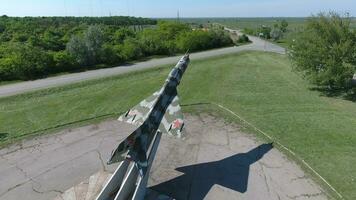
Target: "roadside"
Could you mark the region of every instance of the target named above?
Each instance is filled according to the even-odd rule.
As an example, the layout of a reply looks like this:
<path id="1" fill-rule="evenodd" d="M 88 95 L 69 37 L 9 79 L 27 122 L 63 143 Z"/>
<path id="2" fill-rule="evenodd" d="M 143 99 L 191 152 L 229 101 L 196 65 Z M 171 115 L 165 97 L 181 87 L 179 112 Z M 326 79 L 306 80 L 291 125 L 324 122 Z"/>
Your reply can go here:
<path id="1" fill-rule="evenodd" d="M 131 72 L 136 71 L 157 67 L 163 65 L 171 64 L 175 64 L 179 60 L 180 56 L 175 56 L 171 57 L 147 60 L 149 61 L 140 62 L 130 65 L 124 65 L 116 67 L 111 68 L 107 68 L 64 75 L 31 81 L 27 81 L 23 82 L 0 86 L 0 98 L 14 95 L 38 90 L 48 88 L 70 84 L 88 80 L 92 80 L 97 79 L 114 76 Z M 191 53 L 191 60 L 197 60 L 212 57 L 240 52 L 245 51 L 265 51 L 279 53 L 284 53 L 285 49 L 279 46 L 263 40 L 257 37 L 249 36 L 252 43 L 247 45 L 230 47 L 218 49 L 195 53 Z"/>
<path id="2" fill-rule="evenodd" d="M 288 200 L 297 199 L 326 199 L 324 192 L 293 162 L 289 160 L 281 153 L 267 144 L 263 144 L 251 135 L 243 133 L 238 126 L 207 114 L 201 114 L 197 116 L 186 115 L 186 134 L 183 140 L 167 136 L 163 136 L 151 173 L 149 185 L 154 190 L 171 195 L 179 199 L 242 199 L 262 199 L 271 200 L 284 199 Z M 21 142 L 0 150 L 0 176 L 4 178 L 0 179 L 0 199 L 22 199 L 33 200 L 52 199 L 73 186 L 78 184 L 97 172 L 101 170 L 112 172 L 116 166 L 107 166 L 105 162 L 109 156 L 112 149 L 135 128 L 115 120 L 109 120 L 100 123 L 72 129 L 68 129 L 52 135 L 43 136 Z"/>
<path id="3" fill-rule="evenodd" d="M 280 46 L 276 43 L 268 41 L 262 38 L 250 35 L 244 34 L 247 35 L 250 40 L 254 45 L 257 51 L 259 50 L 262 51 L 279 53 L 284 54 L 285 52 L 285 48 L 281 46 Z M 245 33 L 243 33 L 239 30 L 232 29 L 225 27 L 224 29 L 228 31 L 237 33 L 238 35 L 242 35 Z"/>

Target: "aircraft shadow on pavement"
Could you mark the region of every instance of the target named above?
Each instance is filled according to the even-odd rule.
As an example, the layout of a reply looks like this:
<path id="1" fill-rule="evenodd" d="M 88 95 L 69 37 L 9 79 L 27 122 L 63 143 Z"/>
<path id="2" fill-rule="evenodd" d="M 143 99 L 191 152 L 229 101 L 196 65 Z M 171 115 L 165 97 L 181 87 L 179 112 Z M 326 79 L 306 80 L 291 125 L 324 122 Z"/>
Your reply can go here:
<path id="1" fill-rule="evenodd" d="M 246 153 L 241 153 L 216 161 L 180 167 L 175 170 L 184 173 L 183 175 L 151 187 L 150 189 L 169 196 L 179 200 L 191 199 L 198 200 L 202 200 L 208 193 L 212 186 L 216 184 L 233 190 L 242 193 L 246 192 L 248 183 L 250 165 L 254 163 L 260 159 L 273 148 L 272 142 L 271 144 L 263 144 L 253 149 Z"/>

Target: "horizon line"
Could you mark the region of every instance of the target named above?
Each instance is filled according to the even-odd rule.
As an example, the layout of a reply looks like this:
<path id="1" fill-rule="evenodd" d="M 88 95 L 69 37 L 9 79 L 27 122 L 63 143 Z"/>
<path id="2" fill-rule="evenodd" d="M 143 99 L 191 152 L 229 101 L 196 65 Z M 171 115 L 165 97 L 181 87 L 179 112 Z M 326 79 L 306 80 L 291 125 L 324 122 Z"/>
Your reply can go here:
<path id="1" fill-rule="evenodd" d="M 69 15 L 65 16 L 61 15 L 37 15 L 19 16 L 15 16 L 3 14 L 2 15 L 1 13 L 0 18 L 5 16 L 8 17 L 16 17 L 20 18 L 33 17 L 33 18 L 40 17 L 94 17 L 131 17 L 140 18 L 159 19 L 177 19 L 177 17 L 149 17 L 139 16 L 119 15 L 100 15 L 96 16 L 82 15 L 77 16 L 75 15 Z M 312 15 L 306 16 L 248 16 L 250 17 L 244 16 L 235 16 L 223 17 L 219 16 L 219 17 L 210 16 L 194 17 L 180 17 L 180 19 L 199 19 L 206 18 L 204 19 L 213 18 L 218 18 L 222 19 L 231 18 L 307 18 L 315 16 L 313 13 Z M 356 16 L 348 16 L 351 18 L 356 18 Z"/>

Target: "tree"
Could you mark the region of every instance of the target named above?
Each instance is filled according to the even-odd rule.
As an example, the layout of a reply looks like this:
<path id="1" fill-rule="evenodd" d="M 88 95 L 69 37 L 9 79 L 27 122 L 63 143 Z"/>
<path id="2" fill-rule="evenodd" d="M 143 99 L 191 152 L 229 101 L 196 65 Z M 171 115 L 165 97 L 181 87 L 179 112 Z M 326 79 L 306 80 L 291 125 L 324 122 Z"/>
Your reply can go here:
<path id="1" fill-rule="evenodd" d="M 271 38 L 270 36 L 271 28 L 267 26 L 264 26 L 264 25 L 260 27 L 258 31 L 258 33 L 262 35 L 262 37 L 266 39 L 270 39 Z"/>
<path id="2" fill-rule="evenodd" d="M 350 89 L 352 77 L 356 70 L 356 34 L 350 30 L 350 17 L 348 16 L 342 17 L 335 13 L 322 14 L 324 13 L 312 17 L 308 21 L 305 29 L 303 32 L 299 32 L 295 38 L 290 43 L 290 50 L 289 55 L 294 64 L 294 69 L 301 72 L 312 82 L 320 86 L 326 86 L 329 88 L 337 88 Z"/>
<path id="3" fill-rule="evenodd" d="M 6 29 L 6 27 L 4 23 L 0 23 L 0 34 L 3 33 Z"/>
<path id="4" fill-rule="evenodd" d="M 89 56 L 87 47 L 83 38 L 79 36 L 75 35 L 76 36 L 73 36 L 67 44 L 66 49 L 76 60 L 76 62 L 83 66 L 89 64 Z"/>
<path id="5" fill-rule="evenodd" d="M 211 23 L 211 29 L 198 32 L 194 32 L 189 24 L 170 21 L 160 21 L 158 26 L 152 27 L 150 25 L 156 25 L 158 21 L 144 18 L 123 17 L 12 17 L 0 17 L 0 74 L 1 80 L 5 79 L 22 79 L 36 77 L 48 74 L 77 69 L 97 64 L 115 65 L 130 60 L 153 55 L 169 55 L 184 52 L 191 46 L 192 51 L 224 46 L 232 44 L 229 36 L 222 30 L 218 29 Z"/>
<path id="6" fill-rule="evenodd" d="M 280 23 L 280 26 L 279 27 L 281 32 L 284 33 L 287 31 L 287 28 L 289 24 L 288 23 L 284 18 Z"/>
<path id="7" fill-rule="evenodd" d="M 104 38 L 103 33 L 100 28 L 99 26 L 96 26 L 92 25 L 94 26 L 89 26 L 87 30 L 84 34 L 84 38 L 77 35 L 73 36 L 70 40 L 67 45 L 67 50 L 72 56 L 76 58 L 77 62 L 82 65 L 92 65 L 97 63 L 101 54 L 103 43 L 104 45 Z"/>
<path id="8" fill-rule="evenodd" d="M 270 37 L 275 41 L 279 40 L 282 36 L 282 31 L 278 28 L 273 28 L 270 34 Z"/>
<path id="9" fill-rule="evenodd" d="M 91 62 L 95 63 L 96 60 L 98 55 L 100 55 L 100 53 L 102 46 L 104 43 L 104 35 L 102 31 L 101 30 L 100 26 L 96 25 L 90 25 L 85 33 L 84 39 L 86 46 L 88 50 L 89 56 L 93 59 L 95 59 Z"/>

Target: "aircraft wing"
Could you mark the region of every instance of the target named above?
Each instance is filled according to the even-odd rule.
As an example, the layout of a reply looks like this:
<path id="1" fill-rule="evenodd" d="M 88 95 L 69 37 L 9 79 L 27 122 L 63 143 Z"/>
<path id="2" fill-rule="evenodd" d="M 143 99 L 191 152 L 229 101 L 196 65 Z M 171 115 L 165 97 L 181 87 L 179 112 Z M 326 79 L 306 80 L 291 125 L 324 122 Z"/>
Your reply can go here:
<path id="1" fill-rule="evenodd" d="M 159 95 L 159 92 L 155 92 L 154 94 L 149 97 L 145 99 L 135 106 L 127 111 L 127 112 L 119 117 L 118 120 L 124 122 L 138 126 L 141 126 L 147 117 L 148 113 L 155 103 L 156 102 Z"/>
<path id="2" fill-rule="evenodd" d="M 162 133 L 167 133 L 167 134 L 175 136 L 179 138 L 181 137 L 184 126 L 183 115 L 181 111 L 181 108 L 179 104 L 179 98 L 180 97 L 176 96 L 175 97 L 171 103 L 168 107 L 165 114 L 162 119 L 159 129 Z"/>

